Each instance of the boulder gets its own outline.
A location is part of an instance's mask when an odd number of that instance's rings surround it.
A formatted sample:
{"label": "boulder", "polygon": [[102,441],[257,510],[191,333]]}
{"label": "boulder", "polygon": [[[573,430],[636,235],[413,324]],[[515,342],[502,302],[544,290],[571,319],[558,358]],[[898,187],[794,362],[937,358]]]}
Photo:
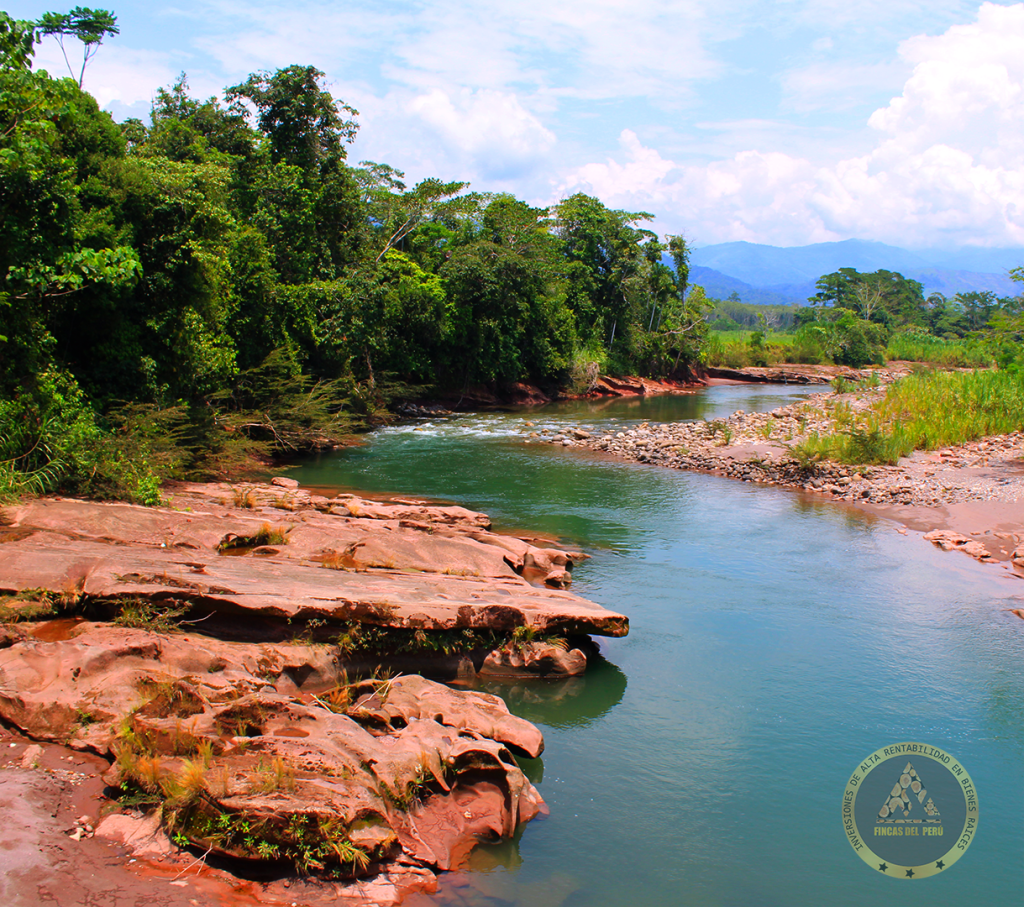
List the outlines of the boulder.
{"label": "boulder", "polygon": [[587,655],[580,649],[545,641],[533,640],[522,643],[512,643],[495,650],[488,654],[480,670],[480,675],[502,677],[567,677],[584,673],[587,665]]}

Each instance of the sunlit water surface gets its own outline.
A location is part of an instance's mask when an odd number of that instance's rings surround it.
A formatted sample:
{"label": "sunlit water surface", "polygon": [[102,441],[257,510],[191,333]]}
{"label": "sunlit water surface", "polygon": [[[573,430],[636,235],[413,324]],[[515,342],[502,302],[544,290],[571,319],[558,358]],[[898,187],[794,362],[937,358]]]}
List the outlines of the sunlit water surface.
{"label": "sunlit water surface", "polygon": [[[661,907],[854,907],[885,902],[907,905],[1018,905],[1024,894],[1024,623],[1006,609],[1022,606],[1023,583],[957,554],[944,553],[853,511],[778,489],[610,460],[593,454],[524,442],[531,432],[576,426],[605,429],[651,421],[722,417],[736,410],[766,410],[800,398],[803,388],[718,387],[692,396],[565,404],[527,411],[460,416],[395,426],[373,434],[366,445],[305,463],[290,474],[307,484],[435,497],[487,512],[498,527],[547,532],[594,555],[574,571],[574,591],[631,617],[629,637],[601,642],[604,657],[582,678],[489,685],[546,734],[545,755],[523,763],[550,807],[550,816],[527,824],[513,842],[477,849],[470,872],[447,875],[432,903],[503,907]],[[945,873],[918,882],[873,875],[844,838],[839,809],[846,780],[863,757],[885,745],[912,739],[951,751],[971,772],[980,792],[980,830],[966,855]]]}

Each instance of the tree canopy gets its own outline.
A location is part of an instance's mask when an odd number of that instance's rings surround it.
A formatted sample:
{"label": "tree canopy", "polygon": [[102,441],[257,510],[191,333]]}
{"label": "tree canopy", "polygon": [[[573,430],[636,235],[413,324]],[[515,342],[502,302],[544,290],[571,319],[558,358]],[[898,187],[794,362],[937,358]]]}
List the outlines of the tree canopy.
{"label": "tree canopy", "polygon": [[67,13],[46,12],[36,24],[43,35],[54,36],[57,40],[72,77],[74,77],[74,70],[68,57],[65,39],[69,37],[75,37],[82,46],[82,61],[77,81],[80,88],[83,84],[86,66],[106,37],[119,34],[116,16],[107,10],[76,7]]}
{"label": "tree canopy", "polygon": [[[384,163],[349,164],[346,152],[357,131],[357,111],[334,97],[321,70],[301,64],[254,74],[218,98],[193,97],[185,74],[156,94],[149,124],[133,119],[117,125],[81,87],[86,66],[104,39],[119,32],[113,13],[77,7],[68,13],[46,13],[36,24],[0,17],[0,391],[11,404],[0,413],[0,435],[16,422],[33,430],[6,433],[0,476],[31,476],[49,487],[100,487],[107,468],[94,462],[100,439],[118,431],[122,448],[146,440],[133,462],[162,463],[165,470],[213,475],[248,452],[323,443],[327,432],[372,421],[393,395],[415,387],[462,392],[469,385],[503,386],[526,380],[557,389],[592,368],[665,374],[697,363],[705,324],[700,297],[687,293],[686,241],[672,238],[666,248],[644,224],[650,215],[616,211],[585,195],[575,195],[550,209],[534,207],[510,195],[473,193],[465,181],[427,178],[408,188],[401,172]],[[72,79],[31,70],[34,45],[49,34],[64,48]],[[84,46],[77,73],[66,53],[70,38]],[[676,271],[661,262],[667,247],[675,258]]]}

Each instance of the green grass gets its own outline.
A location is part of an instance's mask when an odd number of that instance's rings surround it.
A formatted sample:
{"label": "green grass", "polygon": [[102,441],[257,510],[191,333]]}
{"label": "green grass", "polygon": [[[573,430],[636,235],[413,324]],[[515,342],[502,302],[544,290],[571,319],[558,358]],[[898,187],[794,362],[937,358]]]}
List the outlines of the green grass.
{"label": "green grass", "polygon": [[167,634],[179,629],[178,619],[186,614],[189,609],[188,605],[178,606],[173,602],[157,602],[139,597],[128,596],[111,601],[119,608],[119,612],[113,619],[113,624],[121,627],[146,630],[151,632]]}
{"label": "green grass", "polygon": [[763,346],[759,349],[752,347],[750,341],[754,331],[713,331],[709,333],[706,350],[708,365],[719,367],[740,368],[759,365],[774,365],[779,363],[792,361],[793,346],[795,335],[772,332],[765,337]]}
{"label": "green grass", "polygon": [[988,436],[1008,433],[1024,429],[1024,376],[1003,372],[977,371],[966,373],[922,373],[909,376],[891,385],[882,399],[873,405],[843,432],[825,436],[813,435],[793,450],[804,463],[826,458],[848,464],[892,464],[915,450],[929,450],[956,445]]}
{"label": "green grass", "polygon": [[892,336],[887,345],[885,353],[886,359],[919,362],[948,367],[964,367],[985,368],[990,366],[993,361],[992,353],[984,342],[970,339],[945,339],[922,333],[912,332],[901,332]]}
{"label": "green grass", "polygon": [[274,527],[270,523],[264,522],[252,536],[230,536],[219,544],[218,550],[222,551],[243,548],[251,548],[287,544],[289,534],[295,526],[283,524]]}

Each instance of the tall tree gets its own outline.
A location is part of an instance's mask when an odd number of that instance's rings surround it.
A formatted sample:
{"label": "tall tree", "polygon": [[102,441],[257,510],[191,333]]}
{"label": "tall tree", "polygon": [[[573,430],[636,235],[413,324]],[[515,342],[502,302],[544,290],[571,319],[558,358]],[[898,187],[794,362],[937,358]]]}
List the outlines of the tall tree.
{"label": "tall tree", "polygon": [[70,62],[65,45],[65,38],[74,37],[81,42],[83,49],[83,58],[77,82],[81,89],[86,67],[91,58],[96,54],[105,37],[119,34],[116,16],[107,10],[76,7],[67,13],[45,13],[37,23],[42,34],[55,37],[59,44],[66,63],[73,78],[75,74]]}
{"label": "tall tree", "polygon": [[33,22],[12,19],[6,12],[0,11],[0,68],[11,70],[24,70],[31,69],[35,43],[39,41],[39,35]]}
{"label": "tall tree", "polygon": [[359,126],[354,118],[359,112],[346,104],[337,102],[323,86],[324,73],[312,66],[293,65],[272,73],[262,72],[251,75],[245,82],[227,89],[225,94],[229,102],[248,102],[255,108],[258,128],[269,139],[272,158],[275,163],[282,162],[300,167],[306,173],[316,172],[345,158],[345,146],[354,140]]}

